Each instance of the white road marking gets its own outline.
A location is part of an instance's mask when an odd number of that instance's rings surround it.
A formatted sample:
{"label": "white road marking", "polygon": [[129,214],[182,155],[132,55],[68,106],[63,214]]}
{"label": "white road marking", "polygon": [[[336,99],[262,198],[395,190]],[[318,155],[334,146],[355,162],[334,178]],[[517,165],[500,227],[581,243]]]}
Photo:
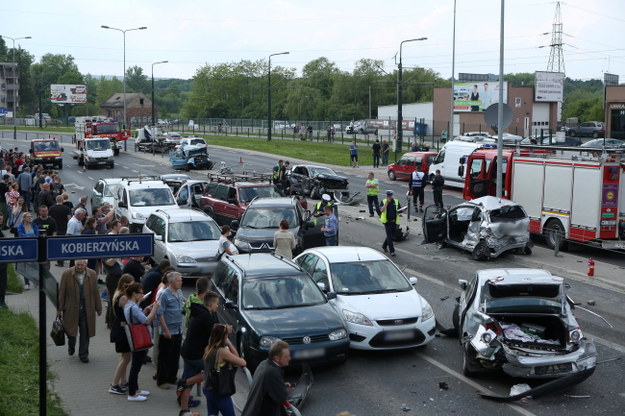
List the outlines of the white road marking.
{"label": "white road marking", "polygon": [[92,181],[96,179],[92,178],[94,177],[88,176],[88,179],[92,180]]}
{"label": "white road marking", "polygon": [[[419,351],[413,351],[414,354],[452,376],[476,389],[491,395],[496,395],[496,393],[476,382],[466,377],[429,356]],[[520,406],[515,404],[505,403],[506,406],[524,416],[536,416],[535,414]]]}
{"label": "white road marking", "polygon": [[139,170],[132,169],[132,172],[139,173]]}

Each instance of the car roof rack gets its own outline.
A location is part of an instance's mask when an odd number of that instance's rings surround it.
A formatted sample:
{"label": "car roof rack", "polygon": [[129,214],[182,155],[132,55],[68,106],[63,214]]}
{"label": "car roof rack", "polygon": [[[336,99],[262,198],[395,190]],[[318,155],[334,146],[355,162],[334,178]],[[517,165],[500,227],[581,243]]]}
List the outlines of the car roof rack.
{"label": "car roof rack", "polygon": [[133,182],[137,182],[141,183],[144,181],[162,181],[159,177],[150,175],[140,175],[137,177],[121,177],[122,181],[126,181],[129,184]]}
{"label": "car roof rack", "polygon": [[273,178],[272,174],[268,174],[253,172],[245,172],[240,173],[232,173],[228,174],[218,173],[208,173],[208,178],[209,182],[213,182],[231,184],[235,184],[238,182],[266,182],[271,183],[272,178]]}

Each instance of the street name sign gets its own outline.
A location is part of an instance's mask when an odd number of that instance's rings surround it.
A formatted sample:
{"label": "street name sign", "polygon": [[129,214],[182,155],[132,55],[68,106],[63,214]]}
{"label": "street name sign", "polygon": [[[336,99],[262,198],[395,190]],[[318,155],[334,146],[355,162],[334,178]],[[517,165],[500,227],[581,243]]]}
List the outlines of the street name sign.
{"label": "street name sign", "polygon": [[56,236],[46,238],[47,256],[48,260],[82,259],[89,258],[104,258],[119,257],[142,256],[150,256],[153,254],[154,238],[154,234],[111,234],[107,235]]}
{"label": "street name sign", "polygon": [[38,261],[38,257],[39,253],[38,248],[38,240],[36,237],[32,238],[22,237],[24,238],[0,238],[0,262],[3,263],[24,262],[31,261]]}

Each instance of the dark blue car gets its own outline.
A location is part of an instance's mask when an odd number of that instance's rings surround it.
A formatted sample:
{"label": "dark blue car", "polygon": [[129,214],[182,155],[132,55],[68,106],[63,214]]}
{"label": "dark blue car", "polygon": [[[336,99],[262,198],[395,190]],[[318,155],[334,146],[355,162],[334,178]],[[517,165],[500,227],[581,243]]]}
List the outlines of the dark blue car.
{"label": "dark blue car", "polygon": [[334,298],[335,294],[324,294],[306,272],[298,265],[281,257],[267,253],[257,253],[249,255],[223,256],[212,280],[213,289],[220,295],[221,303],[218,313],[222,321],[233,326],[232,340],[252,371],[260,362],[268,357],[268,352],[272,344],[279,340],[285,341],[289,344],[292,358],[291,366],[307,363],[312,365],[343,362],[347,359],[349,340],[345,323],[328,302],[328,298]]}

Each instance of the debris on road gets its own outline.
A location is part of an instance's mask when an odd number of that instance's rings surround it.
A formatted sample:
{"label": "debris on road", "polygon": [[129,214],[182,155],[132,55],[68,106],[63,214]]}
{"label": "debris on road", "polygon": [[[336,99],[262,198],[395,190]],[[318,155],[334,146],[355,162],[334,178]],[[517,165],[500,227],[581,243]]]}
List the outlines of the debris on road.
{"label": "debris on road", "polygon": [[439,385],[439,389],[444,390],[448,390],[449,388],[449,387],[448,383],[444,382],[439,382],[438,387]]}
{"label": "debris on road", "polygon": [[512,386],[510,390],[510,396],[513,396],[521,394],[526,392],[530,390],[531,388],[528,384],[524,383],[520,383],[522,384],[517,384]]}
{"label": "debris on road", "polygon": [[407,412],[411,410],[410,406],[409,408],[404,402],[400,407],[401,410],[405,412]]}

